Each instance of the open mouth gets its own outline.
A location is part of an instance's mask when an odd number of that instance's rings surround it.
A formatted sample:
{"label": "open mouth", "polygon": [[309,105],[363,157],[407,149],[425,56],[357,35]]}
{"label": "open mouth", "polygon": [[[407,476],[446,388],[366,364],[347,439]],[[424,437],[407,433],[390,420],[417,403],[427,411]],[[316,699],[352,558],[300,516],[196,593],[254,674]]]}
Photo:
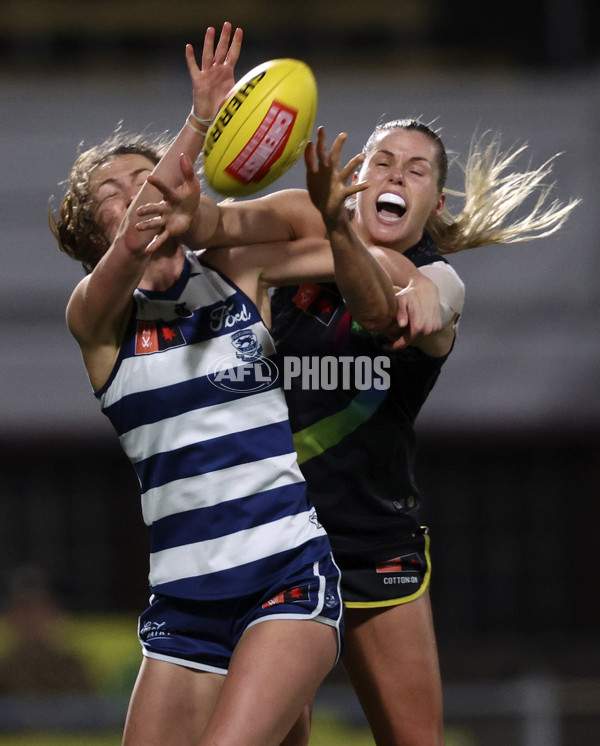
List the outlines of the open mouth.
{"label": "open mouth", "polygon": [[378,198],[376,204],[376,208],[379,216],[385,220],[396,220],[402,218],[406,212],[406,204],[403,198],[396,194],[390,193],[383,193]]}

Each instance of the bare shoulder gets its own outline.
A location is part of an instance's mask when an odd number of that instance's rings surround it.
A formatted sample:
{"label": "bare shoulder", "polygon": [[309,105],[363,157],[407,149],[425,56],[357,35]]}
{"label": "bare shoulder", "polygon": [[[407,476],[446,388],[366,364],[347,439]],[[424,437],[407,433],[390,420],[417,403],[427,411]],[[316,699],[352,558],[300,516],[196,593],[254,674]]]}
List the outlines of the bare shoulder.
{"label": "bare shoulder", "polygon": [[66,308],[66,319],[69,330],[79,346],[87,373],[93,389],[97,391],[105,384],[111,374],[117,359],[127,320],[126,313],[116,318],[109,318],[104,322],[100,319],[95,321],[92,315],[88,313],[87,291],[89,283],[89,275],[80,281],[73,291]]}
{"label": "bare shoulder", "polygon": [[89,282],[89,274],[77,284],[72,293],[66,307],[66,321],[70,332],[78,341],[84,332],[84,323],[85,317],[83,312],[84,300],[88,282]]}

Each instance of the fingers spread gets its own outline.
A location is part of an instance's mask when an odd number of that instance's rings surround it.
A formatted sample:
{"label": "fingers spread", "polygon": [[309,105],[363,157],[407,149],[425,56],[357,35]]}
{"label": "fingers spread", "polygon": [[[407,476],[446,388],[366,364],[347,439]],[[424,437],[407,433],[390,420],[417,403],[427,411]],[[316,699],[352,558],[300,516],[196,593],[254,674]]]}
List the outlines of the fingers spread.
{"label": "fingers spread", "polygon": [[328,152],[324,128],[319,126],[317,133],[316,153],[320,164],[327,166],[329,165],[329,150]]}
{"label": "fingers spread", "polygon": [[340,133],[335,139],[331,149],[331,161],[338,169],[341,156],[341,152],[347,138],[347,133]]}
{"label": "fingers spread", "polygon": [[189,73],[193,80],[200,72],[200,70],[197,64],[193,47],[191,44],[187,44],[185,50],[186,61]]}
{"label": "fingers spread", "polygon": [[358,154],[351,159],[341,171],[341,176],[346,182],[358,168],[364,159],[364,154]]}
{"label": "fingers spread", "polygon": [[167,184],[162,180],[154,175],[148,175],[147,181],[160,191],[167,200],[175,200],[177,195],[176,191]]}
{"label": "fingers spread", "polygon": [[226,60],[231,34],[231,23],[225,22],[223,25],[217,46],[211,64],[221,64]]}
{"label": "fingers spread", "polygon": [[313,141],[309,141],[306,146],[304,153],[304,161],[307,168],[309,170],[313,173],[317,173],[317,164],[315,154],[315,144]]}
{"label": "fingers spread", "polygon": [[238,60],[241,51],[241,47],[243,36],[243,32],[241,28],[236,28],[233,39],[226,58],[226,63],[234,68]]}
{"label": "fingers spread", "polygon": [[212,65],[214,57],[214,47],[215,31],[214,27],[209,27],[205,33],[202,56],[202,69],[204,70]]}

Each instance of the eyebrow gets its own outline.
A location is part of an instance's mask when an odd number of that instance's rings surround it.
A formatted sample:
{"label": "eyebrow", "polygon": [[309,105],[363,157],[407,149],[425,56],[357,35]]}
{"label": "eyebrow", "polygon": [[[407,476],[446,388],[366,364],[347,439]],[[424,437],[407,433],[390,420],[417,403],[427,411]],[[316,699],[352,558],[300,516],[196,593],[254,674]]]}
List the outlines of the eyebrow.
{"label": "eyebrow", "polygon": [[[128,175],[133,178],[146,171],[151,173],[152,169],[148,167],[144,167],[135,170]],[[105,185],[109,184],[113,184],[117,182],[117,179],[113,177],[108,177],[103,181],[98,184],[97,189],[98,189]]]}
{"label": "eyebrow", "polygon": [[[427,157],[423,156],[413,156],[408,159],[410,161],[416,161],[423,162],[427,164],[432,165],[432,163]],[[383,149],[379,149],[381,150],[376,151],[375,155],[379,154],[383,154],[393,158],[396,157],[394,153],[390,151]]]}

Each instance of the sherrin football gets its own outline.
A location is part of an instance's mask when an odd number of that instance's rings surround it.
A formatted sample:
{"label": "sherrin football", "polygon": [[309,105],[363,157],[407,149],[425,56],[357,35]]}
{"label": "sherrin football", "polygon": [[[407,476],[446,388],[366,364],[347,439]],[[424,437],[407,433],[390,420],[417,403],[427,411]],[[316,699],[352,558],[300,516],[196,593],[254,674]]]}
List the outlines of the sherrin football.
{"label": "sherrin football", "polygon": [[225,196],[239,197],[253,194],[267,187],[291,168],[300,158],[311,135],[315,119],[318,99],[316,82],[311,70],[304,62],[293,59],[274,59],[255,67],[238,82],[216,116],[207,133],[203,153],[204,177],[215,191]]}

